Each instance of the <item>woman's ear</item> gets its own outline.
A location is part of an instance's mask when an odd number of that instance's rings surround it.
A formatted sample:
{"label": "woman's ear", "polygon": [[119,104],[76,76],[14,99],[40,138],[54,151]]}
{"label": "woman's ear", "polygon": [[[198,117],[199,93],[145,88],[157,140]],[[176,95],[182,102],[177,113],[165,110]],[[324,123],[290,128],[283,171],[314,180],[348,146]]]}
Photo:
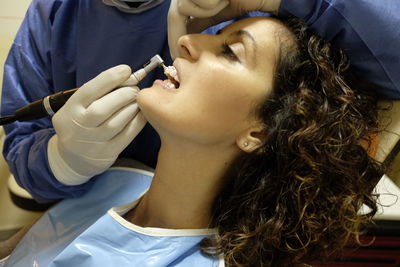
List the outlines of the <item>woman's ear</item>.
{"label": "woman's ear", "polygon": [[237,146],[243,151],[247,153],[250,153],[262,146],[264,142],[266,137],[265,134],[265,126],[260,123],[259,125],[253,126],[249,128],[243,132],[237,137],[236,142]]}

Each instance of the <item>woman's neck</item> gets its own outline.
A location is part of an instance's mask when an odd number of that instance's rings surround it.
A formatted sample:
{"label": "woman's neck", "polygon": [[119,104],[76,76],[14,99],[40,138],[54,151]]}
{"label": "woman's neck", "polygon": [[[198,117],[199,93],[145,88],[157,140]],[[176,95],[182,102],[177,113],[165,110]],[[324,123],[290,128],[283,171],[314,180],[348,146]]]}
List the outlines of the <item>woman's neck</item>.
{"label": "woman's neck", "polygon": [[196,229],[209,227],[212,215],[212,207],[215,199],[221,190],[223,185],[222,178],[236,152],[233,148],[228,151],[221,151],[221,149],[203,148],[186,148],[162,144],[160,151],[154,177],[150,188],[141,200],[136,208],[127,214],[126,218],[135,224],[144,227],[153,227],[177,229]]}

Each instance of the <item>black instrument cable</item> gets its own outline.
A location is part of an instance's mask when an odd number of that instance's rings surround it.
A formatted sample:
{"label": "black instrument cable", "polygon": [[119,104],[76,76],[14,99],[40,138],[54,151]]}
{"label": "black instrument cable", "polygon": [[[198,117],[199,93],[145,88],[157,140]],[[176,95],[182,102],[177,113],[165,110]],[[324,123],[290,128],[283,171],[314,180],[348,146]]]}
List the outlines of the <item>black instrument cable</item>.
{"label": "black instrument cable", "polygon": [[51,116],[61,108],[67,101],[77,89],[72,89],[64,91],[51,95],[47,96],[40,100],[31,103],[26,106],[19,109],[12,115],[5,116],[0,118],[0,125],[5,125],[17,121],[29,121],[46,117],[50,115]]}

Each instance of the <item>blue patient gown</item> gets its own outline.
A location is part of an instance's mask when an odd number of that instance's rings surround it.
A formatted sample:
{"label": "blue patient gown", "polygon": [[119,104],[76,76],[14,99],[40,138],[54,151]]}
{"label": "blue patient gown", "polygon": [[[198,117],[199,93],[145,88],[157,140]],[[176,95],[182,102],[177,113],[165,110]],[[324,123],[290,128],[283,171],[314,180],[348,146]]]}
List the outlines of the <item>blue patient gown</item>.
{"label": "blue patient gown", "polygon": [[211,229],[178,230],[154,228],[145,228],[134,225],[120,217],[135,206],[143,193],[147,190],[151,182],[151,173],[136,169],[114,168],[98,176],[92,188],[81,197],[62,201],[49,210],[31,229],[22,240],[3,266],[12,267],[42,267],[46,266],[57,267],[83,266],[87,267],[124,266],[138,266],[142,267],[151,266],[224,266],[223,260],[203,255],[199,248],[199,243],[203,238],[211,236],[217,232]]}

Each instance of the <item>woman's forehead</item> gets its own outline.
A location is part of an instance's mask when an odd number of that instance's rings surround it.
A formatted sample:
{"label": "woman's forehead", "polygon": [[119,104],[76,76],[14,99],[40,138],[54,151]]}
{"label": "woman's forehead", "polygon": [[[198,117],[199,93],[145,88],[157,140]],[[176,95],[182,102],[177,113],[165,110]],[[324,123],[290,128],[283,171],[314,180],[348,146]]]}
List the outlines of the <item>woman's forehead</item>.
{"label": "woman's forehead", "polygon": [[[244,30],[255,32],[273,33],[279,31],[277,30],[282,30],[282,28],[286,28],[284,24],[280,21],[274,18],[268,17],[250,17],[252,18],[247,18],[239,20],[233,23],[228,25],[221,31],[225,32],[229,32],[239,30],[239,29]],[[255,36],[258,37],[260,36]]]}

